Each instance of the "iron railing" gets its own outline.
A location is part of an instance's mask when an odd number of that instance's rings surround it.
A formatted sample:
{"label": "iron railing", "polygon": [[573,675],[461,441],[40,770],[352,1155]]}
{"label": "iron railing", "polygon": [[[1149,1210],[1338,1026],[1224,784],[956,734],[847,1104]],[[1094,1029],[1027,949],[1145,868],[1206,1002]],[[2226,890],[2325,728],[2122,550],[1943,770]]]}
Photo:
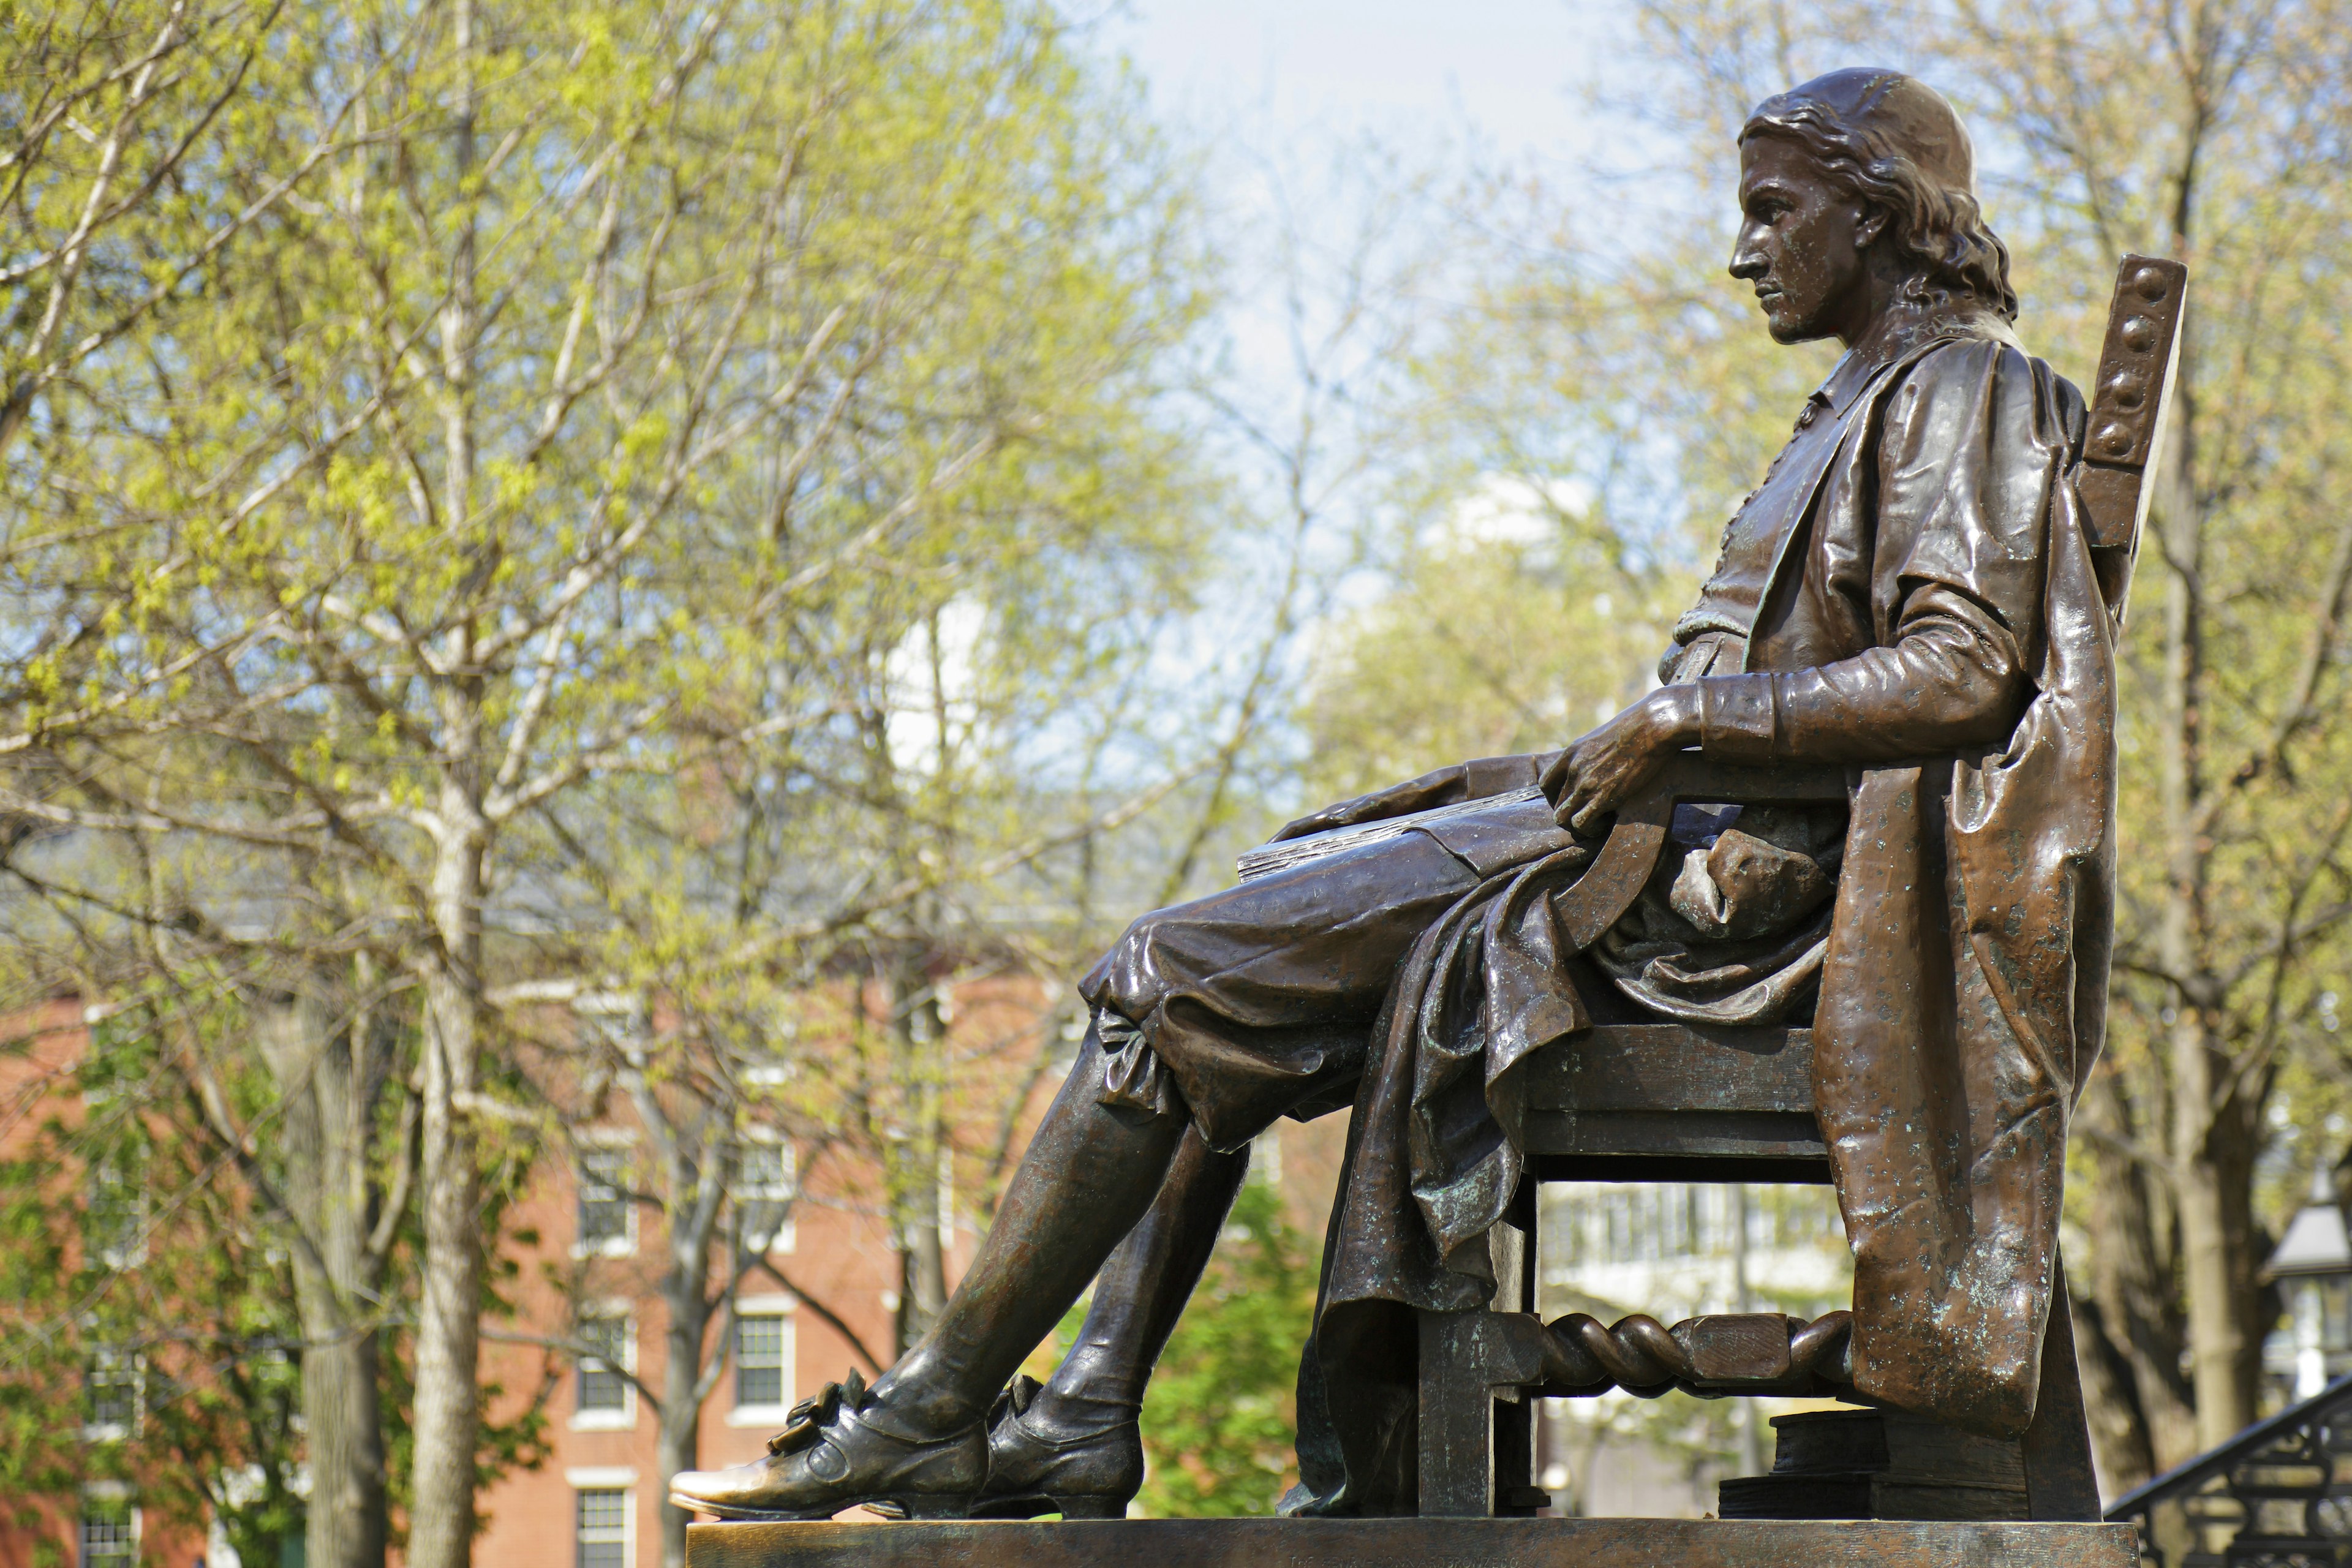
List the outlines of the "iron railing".
{"label": "iron railing", "polygon": [[2352,1568],[2352,1376],[2347,1376],[2215,1448],[2142,1485],[2107,1509],[2106,1520],[2138,1524],[2144,1561],[2154,1568]]}

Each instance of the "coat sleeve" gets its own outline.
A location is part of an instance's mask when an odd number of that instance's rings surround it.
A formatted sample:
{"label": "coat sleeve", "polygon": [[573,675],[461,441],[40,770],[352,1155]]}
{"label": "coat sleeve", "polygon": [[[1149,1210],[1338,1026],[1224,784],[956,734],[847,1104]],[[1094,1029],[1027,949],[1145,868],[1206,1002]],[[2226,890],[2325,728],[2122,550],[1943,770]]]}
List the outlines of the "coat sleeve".
{"label": "coat sleeve", "polygon": [[2030,653],[2039,631],[2044,511],[2065,461],[2065,421],[2049,407],[2030,360],[2011,343],[1976,340],[1937,350],[1915,365],[1877,410],[1874,530],[1868,576],[1872,622],[1881,645],[1815,668],[1702,679],[1703,750],[1730,761],[1875,762],[1941,752],[2006,738],[2031,692]]}

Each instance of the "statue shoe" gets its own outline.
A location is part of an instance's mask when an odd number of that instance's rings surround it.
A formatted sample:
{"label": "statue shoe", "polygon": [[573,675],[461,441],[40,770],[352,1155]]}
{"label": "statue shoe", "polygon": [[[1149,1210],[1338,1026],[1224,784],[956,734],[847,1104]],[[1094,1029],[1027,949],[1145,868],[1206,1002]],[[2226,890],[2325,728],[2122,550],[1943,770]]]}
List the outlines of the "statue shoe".
{"label": "statue shoe", "polygon": [[1066,1519],[1120,1519],[1140,1487],[1145,1465],[1138,1422],[1132,1418],[1085,1435],[1064,1438],[1037,1432],[1024,1418],[1042,1386],[1024,1373],[999,1396],[991,1412],[989,1433],[990,1470],[987,1484],[971,1509],[971,1518],[982,1519],[1024,1519],[1056,1511]]}
{"label": "statue shoe", "polygon": [[769,1458],[722,1470],[680,1472],[672,1479],[670,1501],[679,1508],[736,1521],[813,1521],[862,1505],[891,1518],[966,1518],[988,1472],[988,1445],[979,1424],[938,1439],[921,1440],[898,1436],[871,1425],[862,1415],[872,1396],[855,1371],[845,1383],[828,1384],[818,1395],[793,1407],[784,1430],[768,1441]]}

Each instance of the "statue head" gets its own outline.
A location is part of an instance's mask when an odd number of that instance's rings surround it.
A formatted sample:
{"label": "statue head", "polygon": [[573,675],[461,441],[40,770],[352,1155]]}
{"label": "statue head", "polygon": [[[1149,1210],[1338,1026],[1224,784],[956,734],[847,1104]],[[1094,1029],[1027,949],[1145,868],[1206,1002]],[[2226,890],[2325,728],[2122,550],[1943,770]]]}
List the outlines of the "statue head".
{"label": "statue head", "polygon": [[1832,72],[1768,100],[1753,111],[1740,133],[1742,226],[1730,271],[1755,283],[1774,338],[1790,343],[1835,334],[1850,342],[1891,302],[1929,305],[1969,298],[2011,321],[2018,310],[2004,246],[1984,223],[1975,195],[1971,142],[1948,101],[1923,82],[1890,68],[1853,68]]}

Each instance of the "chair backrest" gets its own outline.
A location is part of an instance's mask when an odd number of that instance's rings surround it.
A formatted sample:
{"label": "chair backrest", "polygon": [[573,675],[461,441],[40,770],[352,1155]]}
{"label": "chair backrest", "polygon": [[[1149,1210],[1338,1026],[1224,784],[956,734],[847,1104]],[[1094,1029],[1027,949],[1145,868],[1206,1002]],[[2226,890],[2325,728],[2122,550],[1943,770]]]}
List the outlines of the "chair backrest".
{"label": "chair backrest", "polygon": [[[1529,1068],[1526,1133],[1539,1179],[1827,1180],[1828,1163],[1814,1119],[1811,1090],[1811,1033],[1801,1026],[1697,1029],[1659,1019],[1641,1023],[1601,1024]],[[2160,457],[2185,300],[2187,268],[2176,260],[2129,255],[2120,264],[2075,482],[2102,593],[2119,626],[2150,496],[2146,471]],[[1838,802],[1847,798],[1845,769],[1821,765],[1738,766],[1688,752],[1673,759],[1639,797],[1619,807],[1609,837],[1582,876],[1552,902],[1565,945],[1580,952],[1590,947],[1632,907],[1665,852],[1675,807],[1681,803]]]}
{"label": "chair backrest", "polygon": [[2187,281],[2186,265],[2175,260],[2126,254],[2120,264],[2100,361],[2093,388],[2084,454],[2074,474],[2102,593],[2119,627],[2123,619],[2133,567],[2152,491],[2145,472],[2160,453],[2177,363]]}

